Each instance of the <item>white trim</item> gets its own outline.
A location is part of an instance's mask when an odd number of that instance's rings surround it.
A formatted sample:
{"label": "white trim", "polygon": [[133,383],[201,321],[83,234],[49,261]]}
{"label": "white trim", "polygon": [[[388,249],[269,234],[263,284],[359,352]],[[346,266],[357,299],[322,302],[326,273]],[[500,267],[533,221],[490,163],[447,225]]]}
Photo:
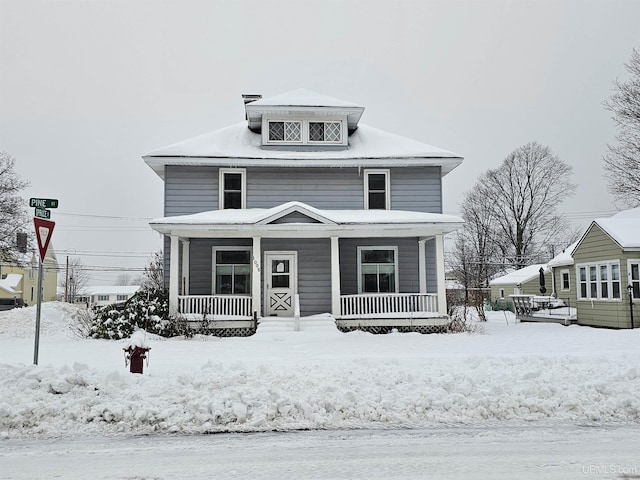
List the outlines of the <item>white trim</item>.
{"label": "white trim", "polygon": [[390,169],[366,169],[363,171],[364,183],[364,209],[369,211],[369,175],[374,174],[385,174],[385,210],[391,210],[391,200],[390,177]]}
{"label": "white trim", "polygon": [[339,238],[334,236],[331,239],[331,280],[332,312],[334,316],[341,316],[340,301],[340,296],[341,292],[340,285],[340,267],[339,244]]}
{"label": "white trim", "polygon": [[394,250],[394,291],[389,293],[399,293],[399,269],[398,246],[357,246],[357,272],[358,294],[367,293],[386,293],[384,292],[362,292],[362,274],[361,269],[362,265],[361,258],[361,252],[368,250]]}
{"label": "white trim", "polygon": [[262,283],[261,274],[262,269],[260,264],[261,254],[261,237],[253,237],[252,254],[252,304],[253,310],[258,317],[262,316],[261,305],[262,291],[261,287]]}
{"label": "white trim", "polygon": [[[249,263],[247,264],[250,268],[250,276],[253,272],[253,268],[251,268],[251,263],[252,246],[212,246],[212,280],[211,289],[212,295],[220,295],[247,296],[252,294],[252,292],[243,294],[229,293],[219,293],[215,291],[216,285],[217,266],[216,257],[216,251],[243,251],[249,253]],[[249,284],[251,289],[253,287],[252,278],[251,276]]]}
{"label": "white trim", "polygon": [[435,235],[436,265],[436,276],[438,300],[438,312],[442,315],[447,315],[445,275],[444,248],[444,235],[440,234]]}
{"label": "white trim", "polygon": [[[560,290],[563,292],[569,291],[571,290],[570,269],[568,268],[562,268],[560,271],[560,280],[561,286]],[[564,283],[564,276],[565,272],[568,276],[568,282],[569,284],[567,288],[565,288]]]}
{"label": "white trim", "polygon": [[[628,259],[627,262],[627,274],[628,282],[627,286],[625,286],[624,285],[625,291],[628,285],[633,285],[634,282],[640,282],[640,279],[635,279],[635,281],[632,277],[632,270],[631,266],[634,265],[638,265],[639,272],[640,274],[640,259]],[[635,298],[637,297],[633,296],[633,301],[638,300],[640,300],[640,298]]]}
{"label": "white trim", "polygon": [[[622,273],[620,267],[620,262],[618,258],[614,260],[610,260],[581,263],[575,265],[576,282],[576,297],[578,301],[605,301],[622,302],[623,290],[627,288],[622,284]],[[619,283],[620,297],[613,297],[613,283],[612,266],[617,264],[619,277],[618,282]],[[606,265],[607,277],[606,281],[608,293],[607,297],[602,297],[601,274],[601,267]],[[580,269],[585,268],[586,282],[586,296],[582,296]],[[593,266],[596,270],[596,277],[595,281],[591,281],[590,270]],[[591,296],[591,284],[596,283],[596,296]]]}
{"label": "white trim", "polygon": [[241,174],[241,209],[246,209],[246,197],[247,193],[246,180],[246,168],[219,168],[219,175],[218,184],[219,198],[218,209],[221,210],[225,209],[224,204],[224,176],[226,173],[235,174]]}
{"label": "white trim", "polygon": [[[279,114],[271,116],[266,114],[262,116],[261,132],[262,144],[266,146],[306,145],[311,146],[348,146],[348,123],[346,115],[313,116],[313,117],[303,116],[310,111],[303,111],[292,115],[287,115]],[[273,122],[283,122],[300,123],[301,135],[300,141],[280,140],[271,140],[269,137],[269,124]],[[340,141],[311,141],[309,134],[310,130],[309,123],[340,123]]]}
{"label": "white trim", "polygon": [[175,316],[178,312],[178,299],[179,277],[179,237],[176,235],[171,235],[170,240],[170,250],[169,295],[169,316]]}

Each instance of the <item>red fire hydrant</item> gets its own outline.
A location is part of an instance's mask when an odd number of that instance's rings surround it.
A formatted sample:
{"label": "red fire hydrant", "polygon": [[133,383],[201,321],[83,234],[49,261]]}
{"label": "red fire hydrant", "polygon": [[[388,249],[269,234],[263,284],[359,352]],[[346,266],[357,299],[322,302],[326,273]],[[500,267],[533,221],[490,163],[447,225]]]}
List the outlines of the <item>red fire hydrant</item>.
{"label": "red fire hydrant", "polygon": [[125,366],[130,365],[130,373],[134,373],[143,374],[143,362],[146,358],[147,362],[147,367],[149,359],[148,354],[150,348],[148,347],[130,346],[126,348],[123,348],[125,357]]}

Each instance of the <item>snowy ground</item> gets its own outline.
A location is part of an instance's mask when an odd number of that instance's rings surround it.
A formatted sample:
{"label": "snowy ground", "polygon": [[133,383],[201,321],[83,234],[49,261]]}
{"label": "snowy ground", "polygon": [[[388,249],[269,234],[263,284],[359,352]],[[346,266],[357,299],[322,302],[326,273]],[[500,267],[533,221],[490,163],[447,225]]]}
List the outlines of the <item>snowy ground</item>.
{"label": "snowy ground", "polygon": [[[28,478],[17,474],[3,477],[3,463],[10,466],[27,458],[34,449],[49,450],[53,444],[74,453],[73,441],[90,446],[110,438],[109,444],[126,444],[139,435],[156,434],[151,441],[160,451],[173,441],[178,449],[213,438],[233,438],[236,443],[250,445],[255,436],[183,436],[202,433],[358,429],[379,433],[344,443],[347,448],[363,449],[382,434],[379,453],[391,450],[396,462],[401,450],[417,456],[423,447],[433,452],[451,446],[450,460],[460,467],[477,439],[494,446],[515,438],[525,451],[538,451],[542,432],[560,441],[567,436],[586,439],[573,448],[560,444],[557,450],[567,455],[563,478],[631,478],[628,473],[640,474],[639,436],[640,416],[640,331],[619,331],[550,324],[520,324],[504,312],[491,312],[482,334],[441,335],[310,332],[266,333],[247,338],[146,339],[152,350],[144,375],[131,375],[123,364],[123,342],[80,339],[72,333],[72,310],[66,304],[43,304],[39,366],[33,366],[34,307],[0,313],[0,478]],[[416,434],[419,441],[410,452],[401,447],[406,436],[396,432],[439,432],[460,432],[448,435]],[[587,462],[597,439],[613,438],[620,433],[625,440],[597,451],[605,453]],[[277,438],[307,438],[297,434],[259,433],[272,441]],[[340,449],[324,438],[309,447]],[[117,475],[115,470],[99,478],[160,478]],[[432,439],[471,435],[441,444]],[[531,477],[516,475],[512,478],[533,478],[542,472],[532,466]],[[304,475],[300,458],[291,472]],[[355,472],[344,469],[342,478],[360,477]],[[413,474],[398,470],[397,478],[413,478]],[[82,456],[69,453],[71,465]],[[319,473],[311,478],[333,478]],[[472,432],[489,432],[486,437]]]}

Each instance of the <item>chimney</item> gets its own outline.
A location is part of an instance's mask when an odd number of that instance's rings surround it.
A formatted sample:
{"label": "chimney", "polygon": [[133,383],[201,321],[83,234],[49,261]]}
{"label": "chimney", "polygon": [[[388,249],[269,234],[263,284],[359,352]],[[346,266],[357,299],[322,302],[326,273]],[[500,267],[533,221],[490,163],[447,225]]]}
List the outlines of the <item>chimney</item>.
{"label": "chimney", "polygon": [[[243,101],[245,106],[248,104],[261,99],[263,95],[259,94],[242,94]],[[245,109],[245,120],[248,120],[248,117]]]}

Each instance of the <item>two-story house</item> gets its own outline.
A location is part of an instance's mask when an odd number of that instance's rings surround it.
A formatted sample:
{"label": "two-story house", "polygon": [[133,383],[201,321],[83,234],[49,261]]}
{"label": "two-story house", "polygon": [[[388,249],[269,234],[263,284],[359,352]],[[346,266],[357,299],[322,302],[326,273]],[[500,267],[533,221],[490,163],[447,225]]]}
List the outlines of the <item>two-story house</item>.
{"label": "two-story house", "polygon": [[442,214],[442,178],[462,162],[460,155],[361,124],[362,106],[302,89],[269,98],[244,94],[246,121],[153,151],[142,158],[164,181],[164,217],[151,221],[152,228],[166,236],[165,259],[171,313],[189,316],[207,315],[217,328],[251,329],[251,318],[295,315],[297,298],[301,316],[330,312],[341,330],[360,328],[376,331],[392,328],[432,331],[447,324],[443,243],[443,236],[462,225],[460,217]]}

